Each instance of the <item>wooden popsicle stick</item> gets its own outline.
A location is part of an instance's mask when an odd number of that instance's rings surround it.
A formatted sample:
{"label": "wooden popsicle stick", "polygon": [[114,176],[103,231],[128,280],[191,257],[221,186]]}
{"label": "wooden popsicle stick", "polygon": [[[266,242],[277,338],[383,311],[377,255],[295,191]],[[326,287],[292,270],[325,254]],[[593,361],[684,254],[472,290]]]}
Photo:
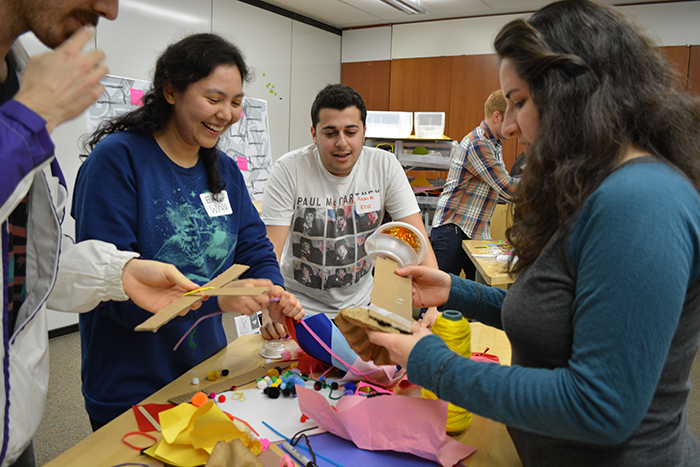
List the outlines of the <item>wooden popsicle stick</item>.
{"label": "wooden popsicle stick", "polygon": [[223,288],[208,290],[203,291],[204,295],[209,296],[258,296],[268,292],[269,288],[267,287],[225,287]]}
{"label": "wooden popsicle stick", "polygon": [[[173,319],[180,313],[190,307],[195,303],[203,298],[200,293],[184,296],[162,309],[135,328],[136,331],[150,331],[155,332],[161,327]],[[201,289],[214,288],[204,291],[206,295],[211,295],[214,291],[219,289],[236,279],[248,269],[248,266],[234,264],[221,274],[209,282],[203,285]],[[233,290],[237,289],[241,290],[254,291],[248,294],[238,293],[241,295],[260,295],[260,293],[253,288],[240,287],[242,288],[230,288]]]}
{"label": "wooden popsicle stick", "polygon": [[155,419],[142,405],[138,405],[138,409],[151,424],[156,430],[157,432],[161,432],[161,428],[159,423]]}

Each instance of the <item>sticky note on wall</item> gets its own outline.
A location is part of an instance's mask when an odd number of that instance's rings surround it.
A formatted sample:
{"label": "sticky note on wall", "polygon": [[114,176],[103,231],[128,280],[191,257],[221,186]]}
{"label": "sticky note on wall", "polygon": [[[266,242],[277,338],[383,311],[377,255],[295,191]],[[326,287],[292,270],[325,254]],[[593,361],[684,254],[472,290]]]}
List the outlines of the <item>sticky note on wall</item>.
{"label": "sticky note on wall", "polygon": [[132,105],[142,106],[143,104],[142,99],[145,91],[141,90],[132,88],[130,90],[130,100]]}
{"label": "sticky note on wall", "polygon": [[246,157],[239,157],[241,156],[237,157],[237,164],[240,170],[243,171],[247,171],[248,169],[248,162]]}

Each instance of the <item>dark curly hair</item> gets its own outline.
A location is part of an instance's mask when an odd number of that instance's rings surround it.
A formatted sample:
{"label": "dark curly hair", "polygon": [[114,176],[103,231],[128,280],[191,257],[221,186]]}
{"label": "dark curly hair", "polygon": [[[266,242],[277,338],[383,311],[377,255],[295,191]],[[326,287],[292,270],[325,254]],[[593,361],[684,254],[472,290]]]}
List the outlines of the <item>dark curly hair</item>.
{"label": "dark curly hair", "polygon": [[537,136],[528,155],[528,166],[513,199],[517,216],[506,234],[520,260],[510,264],[511,272],[518,273],[534,262],[554,233],[581,208],[591,194],[616,167],[628,148],[633,147],[660,158],[683,172],[696,188],[700,190],[700,105],[698,100],[686,93],[672,67],[643,31],[615,8],[596,4],[586,0],[572,0],[554,3],[544,7],[527,20],[515,20],[504,26],[495,39],[495,48],[500,60],[507,59],[513,62],[519,76],[529,84],[532,98],[540,117]]}
{"label": "dark curly hair", "polygon": [[[167,102],[164,95],[164,86],[171,85],[180,92],[185,92],[189,85],[208,77],[219,65],[237,66],[243,82],[247,82],[251,74],[240,50],[230,42],[216,34],[193,34],[167,47],[157,61],[151,88],[142,98],[143,106],[124,114],[112,118],[103,122],[93,134],[89,135],[83,146],[86,152],[91,152],[103,138],[113,133],[127,131],[139,134],[151,134],[163,130],[172,116],[172,105]],[[213,148],[200,148],[199,154],[206,168],[209,188],[215,196],[225,188],[216,165],[220,154],[215,145]]]}

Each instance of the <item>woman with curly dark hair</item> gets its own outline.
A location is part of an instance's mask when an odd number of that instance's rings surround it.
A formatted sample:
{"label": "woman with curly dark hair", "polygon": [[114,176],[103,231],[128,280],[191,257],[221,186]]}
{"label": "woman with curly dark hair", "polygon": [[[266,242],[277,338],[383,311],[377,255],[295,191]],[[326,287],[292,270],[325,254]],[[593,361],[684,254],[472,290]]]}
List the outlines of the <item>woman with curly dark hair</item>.
{"label": "woman with curly dark hair", "polygon": [[294,296],[284,291],[279,267],[265,228],[250,199],[243,177],[234,160],[217,150],[218,138],[242,116],[243,83],[249,78],[248,68],[239,49],[216,34],[195,34],[169,46],[157,61],[152,88],[144,97],[144,106],[109,121],[91,136],[87,146],[92,151],[80,169],[76,183],[72,213],[76,220],[76,234],[79,240],[97,239],[113,243],[123,250],[138,252],[142,257],[174,264],[192,281],[203,285],[235,264],[250,266],[241,279],[230,285],[242,287],[266,286],[271,292],[254,297],[222,297],[205,301],[200,309],[172,320],[155,334],[134,331],[135,326],[149,317],[149,313],[129,302],[108,302],[80,316],[83,392],[93,429],[100,427],[227,345],[220,314],[199,323],[189,336],[189,344],[172,350],[178,341],[201,318],[221,310],[250,315],[269,306],[272,318],[282,322],[284,313],[299,317],[304,314]]}
{"label": "woman with curly dark hair", "polygon": [[547,5],[527,20],[516,20],[504,26],[494,41],[499,58],[501,87],[508,104],[502,131],[527,145],[528,165],[515,196],[516,218],[508,236],[518,257],[509,266],[519,276],[507,292],[426,268],[410,267],[396,272],[413,276],[414,303],[461,310],[464,316],[505,330],[512,345],[512,367],[480,363],[457,356],[426,329],[416,328],[411,336],[369,332],[371,341],[388,348],[395,362],[406,366],[409,380],[472,412],[506,424],[524,466],[621,466],[698,465],[700,443],[688,426],[686,405],[690,388],[689,373],[700,342],[700,103],[680,86],[672,68],[641,30],[615,9],[584,0],[570,0]]}

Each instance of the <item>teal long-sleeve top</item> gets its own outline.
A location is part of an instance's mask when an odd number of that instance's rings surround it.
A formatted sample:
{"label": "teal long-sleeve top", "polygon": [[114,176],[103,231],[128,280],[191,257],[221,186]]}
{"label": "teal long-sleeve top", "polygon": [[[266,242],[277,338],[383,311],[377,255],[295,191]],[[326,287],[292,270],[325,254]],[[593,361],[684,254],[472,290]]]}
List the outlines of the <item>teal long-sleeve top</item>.
{"label": "teal long-sleeve top", "polygon": [[577,214],[557,232],[535,262],[521,273],[508,292],[454,277],[449,299],[443,308],[460,310],[464,316],[504,330],[512,344],[512,367],[476,362],[457,356],[435,335],[421,339],[410,353],[407,368],[409,380],[466,409],[507,425],[524,465],[692,465],[700,456],[700,444],[687,426],[686,403],[690,388],[689,373],[700,339],[700,199],[692,184],[675,170],[653,158],[647,156],[625,164],[606,178]]}

